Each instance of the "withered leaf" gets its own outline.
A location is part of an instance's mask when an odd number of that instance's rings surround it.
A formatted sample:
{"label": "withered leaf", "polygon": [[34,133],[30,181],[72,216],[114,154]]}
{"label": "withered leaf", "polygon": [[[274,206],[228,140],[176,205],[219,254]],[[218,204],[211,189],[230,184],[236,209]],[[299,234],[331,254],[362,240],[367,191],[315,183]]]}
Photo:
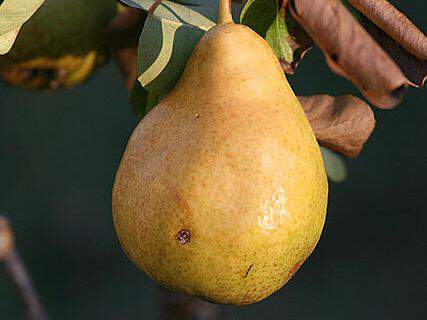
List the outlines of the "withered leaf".
{"label": "withered leaf", "polygon": [[334,151],[342,154],[348,157],[355,157],[359,155],[362,149],[364,144],[370,136],[375,126],[375,117],[369,105],[362,100],[354,96],[348,95],[335,97],[327,95],[316,95],[312,96],[297,96],[308,118],[317,139],[320,145]]}
{"label": "withered leaf", "polygon": [[396,64],[378,44],[371,37],[339,0],[290,0],[289,5],[290,11],[296,20],[303,26],[323,52],[327,62],[332,71],[352,81],[369,101],[378,107],[388,109],[397,106],[401,101],[408,85],[408,81]]}
{"label": "withered leaf", "polygon": [[418,87],[422,87],[427,79],[427,60],[422,60],[411,54],[402,46],[386,33],[377,26],[365,16],[361,16],[361,23],[364,27],[377,42],[389,55],[396,63],[407,78],[411,86]]}
{"label": "withered leaf", "polygon": [[427,38],[409,19],[386,0],[348,0],[349,3],[375,24],[395,41],[401,45],[407,52],[421,60],[427,60]]}
{"label": "withered leaf", "polygon": [[285,72],[289,74],[293,74],[301,61],[304,57],[307,52],[312,48],[313,44],[313,40],[301,26],[298,22],[294,20],[288,9],[286,9],[286,20],[288,28],[289,37],[288,37],[287,41],[292,50],[293,54],[293,58],[291,64],[285,64],[281,62],[283,68]]}

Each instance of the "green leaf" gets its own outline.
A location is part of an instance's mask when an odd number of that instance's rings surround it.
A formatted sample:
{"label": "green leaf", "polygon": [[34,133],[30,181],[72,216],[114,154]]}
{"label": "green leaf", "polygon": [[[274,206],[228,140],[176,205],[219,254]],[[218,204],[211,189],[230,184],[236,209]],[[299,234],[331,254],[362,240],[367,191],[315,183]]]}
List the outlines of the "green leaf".
{"label": "green leaf", "polygon": [[337,154],[325,148],[321,147],[321,150],[323,158],[325,168],[328,176],[330,180],[337,183],[345,181],[347,174],[347,172],[344,160]]}
{"label": "green leaf", "polygon": [[280,61],[284,61],[288,64],[291,64],[293,61],[293,51],[288,41],[290,37],[287,29],[287,25],[285,20],[286,16],[286,9],[281,9],[277,15],[272,25],[268,29],[265,38],[270,45],[273,49],[276,55]]}
{"label": "green leaf", "polygon": [[8,52],[11,48],[17,36],[19,31],[22,26],[36,11],[39,7],[43,4],[44,0],[3,0],[0,4],[0,54],[4,54]]}
{"label": "green leaf", "polygon": [[149,93],[146,89],[141,86],[140,82],[136,80],[130,92],[130,96],[129,97],[131,106],[133,111],[135,115],[139,121],[158,103],[159,97],[155,95]]}
{"label": "green leaf", "polygon": [[146,90],[160,96],[166,95],[175,85],[183,71],[187,61],[200,38],[205,34],[205,30],[178,24],[168,20],[159,20],[154,17],[149,16],[146,21],[139,43],[138,56],[138,79]]}
{"label": "green leaf", "polygon": [[[177,0],[173,1],[164,1],[146,21],[140,38],[138,50],[138,79],[147,94],[151,97],[157,97],[153,101],[169,93],[177,83],[194,48],[205,32],[214,26],[218,15],[218,1],[204,0]],[[148,10],[154,1],[142,0],[121,0],[126,3],[144,10]],[[242,5],[236,4],[232,9],[240,12]],[[145,111],[139,113],[145,114]]]}
{"label": "green leaf", "polygon": [[311,49],[312,40],[302,28],[287,12],[285,7],[279,9],[279,4],[278,0],[249,0],[243,8],[240,18],[241,23],[249,27],[255,31],[261,36],[265,38],[272,48],[279,59],[285,72],[292,74],[307,50]]}
{"label": "green leaf", "polygon": [[[218,3],[208,0],[189,0],[185,1],[163,1],[151,16],[147,18],[140,40],[138,52],[138,79],[143,87],[151,94],[158,96],[162,96],[166,94],[174,87],[182,72],[188,59],[197,43],[207,30],[213,27],[217,18],[218,12]],[[141,9],[148,10],[154,1],[148,0],[132,0],[131,2],[138,5]]]}
{"label": "green leaf", "polygon": [[261,36],[265,38],[269,29],[274,23],[278,14],[278,0],[249,0],[244,7],[241,13],[240,18],[240,22],[245,25],[249,27],[256,32]]}

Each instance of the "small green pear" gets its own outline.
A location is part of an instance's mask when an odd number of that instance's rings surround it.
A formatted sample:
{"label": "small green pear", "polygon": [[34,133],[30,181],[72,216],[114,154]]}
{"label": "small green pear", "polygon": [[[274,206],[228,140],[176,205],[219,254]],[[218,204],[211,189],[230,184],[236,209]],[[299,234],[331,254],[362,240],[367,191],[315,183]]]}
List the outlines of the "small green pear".
{"label": "small green pear", "polygon": [[233,23],[223,4],[219,24],[206,33],[196,47],[175,89],[158,104],[139,124],[131,136],[116,176],[113,193],[113,216],[117,235],[124,250],[131,260],[157,282],[170,289],[217,303],[243,305],[254,303],[267,297],[282,287],[294,274],[313,251],[320,237],[325,220],[328,188],[326,176],[319,147],[303,110],[287,81],[277,58],[267,42],[247,27]]}

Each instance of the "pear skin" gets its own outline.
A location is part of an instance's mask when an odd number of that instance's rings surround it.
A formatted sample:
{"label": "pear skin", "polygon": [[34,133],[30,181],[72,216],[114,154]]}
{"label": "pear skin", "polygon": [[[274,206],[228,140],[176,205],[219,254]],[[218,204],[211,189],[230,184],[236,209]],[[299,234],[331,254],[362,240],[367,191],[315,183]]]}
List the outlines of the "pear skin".
{"label": "pear skin", "polygon": [[242,305],[254,303],[267,297],[286,284],[314,249],[320,237],[326,215],[328,184],[319,147],[302,108],[288,83],[277,58],[267,42],[247,27],[232,23],[216,25],[201,40],[195,49],[178,84],[138,125],[131,137],[118,170],[113,191],[113,218],[119,241],[129,258],[152,278],[167,288],[216,303]]}

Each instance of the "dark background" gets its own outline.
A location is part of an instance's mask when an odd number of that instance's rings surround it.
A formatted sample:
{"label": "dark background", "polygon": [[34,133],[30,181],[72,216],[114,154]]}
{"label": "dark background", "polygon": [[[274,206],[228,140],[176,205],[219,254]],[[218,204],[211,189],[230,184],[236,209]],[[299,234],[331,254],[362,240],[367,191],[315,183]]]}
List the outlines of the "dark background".
{"label": "dark background", "polygon": [[[114,233],[111,214],[111,190],[115,172],[130,133],[136,124],[118,68],[113,62],[99,71],[84,85],[71,90],[45,94],[0,86],[0,212],[10,218],[16,232],[17,244],[27,264],[52,319],[155,319],[158,313],[158,287],[143,273],[137,270],[122,253]],[[426,131],[427,107],[425,90],[410,89],[403,104],[393,111],[376,111],[377,127],[361,156],[354,160],[346,160],[349,174],[345,183],[331,185],[328,217],[320,243],[311,257],[287,286],[263,302],[247,307],[227,307],[234,319],[426,319],[427,263],[426,253],[427,229],[426,207],[427,157]],[[290,77],[291,83],[299,94],[327,93],[334,94],[357,93],[350,84],[329,72],[317,48],[304,60],[295,76]],[[19,319],[19,307],[4,276],[0,272],[0,319]],[[426,29],[427,1],[393,1],[421,28]]]}

